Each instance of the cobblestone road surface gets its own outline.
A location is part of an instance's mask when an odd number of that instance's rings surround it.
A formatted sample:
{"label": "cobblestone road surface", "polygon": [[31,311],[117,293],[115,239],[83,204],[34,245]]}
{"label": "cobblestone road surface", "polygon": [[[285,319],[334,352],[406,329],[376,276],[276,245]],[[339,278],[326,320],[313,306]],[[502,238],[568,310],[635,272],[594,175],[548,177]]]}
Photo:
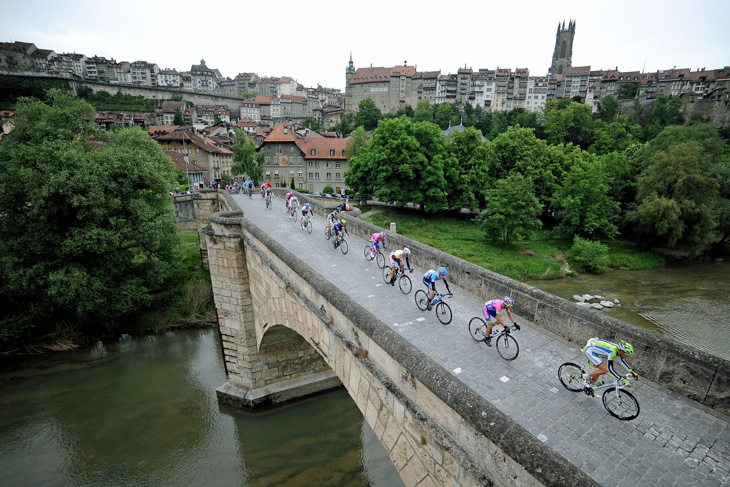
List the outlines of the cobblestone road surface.
{"label": "cobblestone road surface", "polygon": [[[375,262],[367,262],[362,254],[367,241],[348,236],[349,252],[345,256],[323,237],[326,219],[315,214],[313,233],[309,235],[285,214],[283,198],[274,199],[273,210],[266,210],[262,198],[237,195],[235,199],[248,219],[266,231],[295,254],[432,358],[542,441],[604,486],[630,485],[649,486],[730,486],[730,431],[728,417],[645,380],[633,381],[632,392],[640,402],[641,414],[634,421],[620,421],[607,414],[600,399],[566,391],[557,379],[557,367],[566,360],[584,364],[585,359],[575,347],[515,316],[522,329],[513,333],[520,346],[519,357],[510,363],[500,358],[496,350],[473,340],[468,333],[468,323],[471,317],[480,315],[484,301],[502,296],[476,296],[460,289],[458,282],[448,282],[455,297],[448,302],[453,311],[453,323],[445,326],[438,322],[433,311],[423,313],[415,305],[414,292],[422,287],[421,278],[428,269],[417,268],[412,275],[413,289],[408,296],[385,283]],[[437,283],[437,290],[445,290],[442,283]]]}

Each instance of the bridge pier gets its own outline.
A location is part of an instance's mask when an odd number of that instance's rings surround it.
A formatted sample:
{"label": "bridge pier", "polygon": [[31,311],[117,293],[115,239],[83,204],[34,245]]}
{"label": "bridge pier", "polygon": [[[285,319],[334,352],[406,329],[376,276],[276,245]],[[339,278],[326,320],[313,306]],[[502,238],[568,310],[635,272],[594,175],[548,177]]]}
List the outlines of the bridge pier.
{"label": "bridge pier", "polygon": [[[216,390],[219,401],[238,407],[252,409],[284,402],[340,386],[341,381],[312,346],[292,329],[272,323],[257,326],[252,301],[250,271],[247,264],[246,245],[242,237],[241,211],[229,211],[213,216],[200,232],[206,252],[218,317],[221,343],[227,374],[227,381]],[[281,308],[283,316],[301,316],[300,307],[295,296],[269,296],[269,305]],[[256,329],[265,331],[266,340],[258,333]]]}

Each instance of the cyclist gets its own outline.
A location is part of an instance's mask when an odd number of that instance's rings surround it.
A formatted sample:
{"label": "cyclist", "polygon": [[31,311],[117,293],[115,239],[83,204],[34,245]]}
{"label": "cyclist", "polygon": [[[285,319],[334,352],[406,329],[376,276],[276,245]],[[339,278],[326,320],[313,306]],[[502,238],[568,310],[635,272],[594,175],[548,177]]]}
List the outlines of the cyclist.
{"label": "cyclist", "polygon": [[383,250],[387,250],[386,241],[386,237],[385,232],[373,233],[371,237],[371,242],[373,246],[373,254],[377,253],[380,242],[382,242]]}
{"label": "cyclist", "polygon": [[271,188],[267,187],[265,190],[265,203],[268,205],[273,197],[273,192]]}
{"label": "cyclist", "polygon": [[338,244],[339,240],[339,235],[343,232],[349,235],[346,225],[346,221],[343,217],[343,219],[336,221],[333,226],[335,238],[334,236],[334,247],[336,248]]}
{"label": "cyclist", "polygon": [[309,203],[306,203],[302,209],[302,215],[303,223],[305,226],[311,217],[313,220],[313,212]]}
{"label": "cyclist", "polygon": [[401,273],[403,272],[403,266],[402,259],[405,258],[406,264],[409,271],[414,272],[410,265],[409,258],[411,254],[411,250],[406,247],[401,250],[394,250],[390,255],[390,262],[391,270],[390,283],[393,287],[395,285],[396,263]]}
{"label": "cyclist", "polygon": [[441,279],[443,280],[448,292],[451,293],[450,289],[446,280],[446,276],[447,272],[446,268],[442,266],[437,270],[430,270],[423,276],[423,282],[429,290],[428,296],[429,298],[429,303],[426,310],[431,310],[437,299],[435,296],[436,293],[435,282]]}
{"label": "cyclist", "polygon": [[327,228],[327,232],[330,233],[332,230],[332,225],[338,221],[339,219],[339,214],[337,210],[336,209],[330,213],[327,217],[328,224]]}
{"label": "cyclist", "polygon": [[512,315],[510,310],[514,304],[514,299],[510,297],[506,297],[503,299],[495,299],[486,302],[483,308],[483,313],[487,326],[486,337],[484,340],[487,346],[491,347],[491,332],[495,322],[503,327],[506,327],[501,315],[502,311],[506,311],[509,318],[516,330],[520,329]]}
{"label": "cyclist", "polygon": [[289,218],[292,218],[292,216],[296,216],[296,209],[298,208],[299,204],[297,196],[293,195],[289,198],[288,204],[289,210]]}
{"label": "cyclist", "polygon": [[[630,344],[622,339],[618,344],[605,340],[596,337],[589,339],[582,351],[592,365],[597,368],[583,375],[584,387],[590,387],[593,385],[602,385],[602,382],[596,382],[600,376],[609,373],[617,378],[621,377],[615,370],[613,366],[613,361],[618,358],[620,365],[630,373],[638,380],[639,376],[633,371],[625,361],[623,357],[634,354],[634,347]],[[624,378],[619,379],[626,385],[628,381]]]}
{"label": "cyclist", "polygon": [[288,192],[287,192],[285,196],[285,208],[288,212],[289,206],[289,201],[293,194],[294,193]]}

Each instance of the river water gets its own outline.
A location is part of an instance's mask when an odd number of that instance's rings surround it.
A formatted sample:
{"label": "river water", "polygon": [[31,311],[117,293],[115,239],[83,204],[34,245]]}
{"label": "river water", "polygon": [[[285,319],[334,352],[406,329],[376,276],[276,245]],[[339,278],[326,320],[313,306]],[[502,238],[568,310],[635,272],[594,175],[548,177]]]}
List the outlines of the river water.
{"label": "river water", "polygon": [[730,262],[679,261],[661,268],[637,271],[613,271],[600,275],[582,274],[578,277],[549,281],[525,281],[530,285],[572,301],[572,295],[592,294],[620,300],[621,306],[599,311],[616,318],[669,336],[726,360],[730,360],[730,349],[727,345],[730,341]]}
{"label": "river water", "polygon": [[267,411],[254,414],[218,404],[214,390],[226,380],[215,329],[179,331],[136,339],[126,338],[111,344],[98,344],[90,349],[32,358],[0,366],[0,486],[22,486],[231,486],[248,487],[291,486],[403,486],[386,452],[345,390],[340,389]]}

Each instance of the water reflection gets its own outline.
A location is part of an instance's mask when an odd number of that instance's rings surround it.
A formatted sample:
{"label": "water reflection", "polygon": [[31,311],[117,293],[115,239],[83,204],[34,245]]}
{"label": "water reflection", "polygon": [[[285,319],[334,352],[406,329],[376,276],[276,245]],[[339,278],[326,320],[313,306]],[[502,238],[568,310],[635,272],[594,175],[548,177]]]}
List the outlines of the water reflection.
{"label": "water reflection", "polygon": [[572,301],[572,295],[585,293],[619,299],[621,307],[601,311],[617,318],[667,335],[726,360],[730,360],[730,350],[725,346],[730,340],[730,262],[679,262],[662,268],[642,271],[613,271],[599,276],[583,274],[575,278],[550,281],[526,281],[531,285]]}
{"label": "water reflection", "polygon": [[402,485],[392,463],[344,389],[261,414],[251,414],[218,405],[214,391],[225,379],[215,332],[208,330],[176,333],[93,347],[86,351],[42,357],[2,366],[0,373],[0,482],[3,486],[108,485],[142,486],[203,485],[269,486],[324,485],[382,486]]}

